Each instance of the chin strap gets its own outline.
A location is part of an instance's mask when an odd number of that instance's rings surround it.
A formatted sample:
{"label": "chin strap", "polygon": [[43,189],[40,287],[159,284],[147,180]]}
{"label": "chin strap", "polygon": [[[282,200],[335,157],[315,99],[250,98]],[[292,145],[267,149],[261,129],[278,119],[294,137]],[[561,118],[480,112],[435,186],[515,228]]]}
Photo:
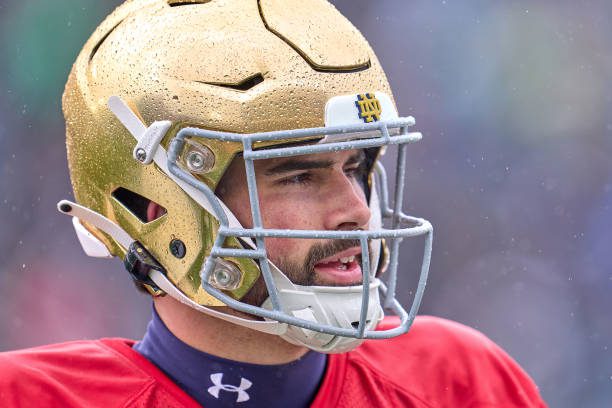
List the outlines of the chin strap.
{"label": "chin strap", "polygon": [[[148,254],[141,245],[119,226],[104,216],[88,208],[67,200],[63,200],[58,203],[59,212],[73,217],[73,223],[76,227],[79,239],[89,256],[92,251],[85,248],[105,248],[105,245],[81,224],[80,219],[106,233],[124,248],[134,248],[134,253],[138,253],[138,248],[142,248],[144,254],[135,261],[129,259],[129,251],[124,262],[133,264],[137,262],[149,266],[146,276],[132,275],[143,283],[152,284],[157,288],[178,301],[205,314],[245,327],[269,334],[278,335],[289,342],[321,352],[332,353],[344,352],[356,347],[364,340],[331,335],[293,326],[273,320],[260,321],[243,318],[200,305],[189,298],[171,283],[161,266],[155,268],[150,265],[158,265],[154,259],[146,261]],[[340,287],[306,286],[295,285],[275,266],[271,265],[275,282],[283,299],[283,303],[288,308],[287,312],[298,318],[315,322],[326,321],[345,327],[350,327],[352,323],[358,319],[362,290],[362,286]],[[379,279],[374,279],[370,286],[371,305],[374,306],[368,314],[368,330],[373,329],[383,316],[378,299]],[[342,303],[345,307],[332,307],[338,300],[338,294],[342,294]],[[346,310],[347,301],[353,306]],[[268,307],[269,299],[262,307]]]}
{"label": "chin strap", "polygon": [[[134,248],[136,253],[138,248],[142,248],[138,242],[130,237],[128,233],[112,221],[100,214],[88,208],[67,200],[63,200],[58,203],[58,210],[62,213],[73,217],[73,223],[79,225],[77,232],[80,241],[89,256],[88,248],[96,248],[105,247],[101,241],[82,226],[80,219],[96,227],[110,236],[124,248]],[[173,285],[165,275],[162,266],[158,268],[149,268],[147,276],[140,276],[138,280],[148,284],[154,283],[156,287],[178,301],[201,312],[235,324],[263,332],[276,335],[283,335],[287,330],[287,324],[274,321],[265,321],[251,320],[228,314],[200,305],[189,298]],[[140,261],[149,266],[149,262],[144,261],[147,255]],[[134,260],[125,259],[124,262],[134,263]],[[110,256],[107,249],[106,253]]]}
{"label": "chin strap", "polygon": [[288,324],[273,321],[260,321],[247,319],[228,314],[200,305],[196,303],[181,292],[169,281],[167,277],[160,272],[155,270],[151,270],[148,275],[156,285],[170,296],[182,303],[199,311],[206,314],[238,325],[270,334],[279,335],[283,335],[287,330]]}

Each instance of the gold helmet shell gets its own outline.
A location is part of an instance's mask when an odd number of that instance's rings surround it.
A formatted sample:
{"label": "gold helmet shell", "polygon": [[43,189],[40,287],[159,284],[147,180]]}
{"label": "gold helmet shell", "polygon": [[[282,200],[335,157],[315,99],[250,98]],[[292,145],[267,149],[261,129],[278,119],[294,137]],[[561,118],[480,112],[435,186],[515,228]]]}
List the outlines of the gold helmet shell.
{"label": "gold helmet shell", "polygon": [[[193,301],[205,306],[223,305],[201,288],[199,273],[216,237],[218,221],[192,199],[155,165],[143,166],[131,156],[136,143],[133,137],[106,106],[110,96],[120,96],[147,126],[156,121],[169,120],[174,124],[162,142],[165,148],[174,133],[185,126],[239,133],[248,133],[324,126],[324,105],[333,96],[375,90],[391,94],[386,77],[374,53],[362,35],[330,4],[322,0],[213,0],[207,1],[131,0],[116,9],[96,30],[82,49],[70,73],[63,98],[63,109],[66,121],[68,163],[76,201],[121,226],[134,239],[141,243],[165,269],[171,282]],[[213,190],[233,158],[242,148],[241,143],[211,142],[206,146],[215,158],[208,172],[197,176]],[[148,222],[119,198],[122,191],[153,201],[167,210],[163,216]],[[241,283],[230,294],[239,300],[259,277],[259,269],[251,259],[233,259],[243,272]],[[90,224],[86,228],[107,246],[112,254],[123,258],[127,250],[105,233]],[[183,257],[174,256],[169,246],[176,238],[184,243],[186,249]],[[237,242],[228,242],[227,246],[238,246]]]}

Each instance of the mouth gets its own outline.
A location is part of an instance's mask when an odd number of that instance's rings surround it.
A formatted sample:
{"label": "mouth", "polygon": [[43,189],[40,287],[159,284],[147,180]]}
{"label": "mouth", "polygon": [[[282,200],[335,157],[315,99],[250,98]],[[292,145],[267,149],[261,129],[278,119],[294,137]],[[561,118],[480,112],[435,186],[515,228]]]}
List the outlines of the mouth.
{"label": "mouth", "polygon": [[347,286],[356,285],[360,285],[362,281],[361,254],[361,250],[358,246],[340,252],[324,259],[315,264],[314,268],[321,283],[325,285]]}

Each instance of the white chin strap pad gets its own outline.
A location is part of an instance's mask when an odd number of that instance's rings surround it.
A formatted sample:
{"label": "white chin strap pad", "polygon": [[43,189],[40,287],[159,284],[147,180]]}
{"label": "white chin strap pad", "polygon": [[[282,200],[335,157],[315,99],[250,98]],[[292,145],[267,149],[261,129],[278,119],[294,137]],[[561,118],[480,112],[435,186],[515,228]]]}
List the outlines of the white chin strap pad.
{"label": "white chin strap pad", "polygon": [[[272,273],[284,312],[295,317],[318,324],[322,324],[349,329],[355,329],[360,319],[363,286],[330,287],[326,286],[303,286],[294,284],[274,265],[270,263]],[[280,337],[291,343],[307,347],[318,352],[329,353],[339,353],[348,351],[360,345],[364,341],[361,339],[344,337],[327,334],[299,327],[288,325],[286,333]],[[369,303],[366,320],[366,330],[373,330],[384,316],[379,299],[379,279],[374,279],[371,283],[369,289]],[[268,298],[262,306],[268,309],[272,308],[271,302]]]}

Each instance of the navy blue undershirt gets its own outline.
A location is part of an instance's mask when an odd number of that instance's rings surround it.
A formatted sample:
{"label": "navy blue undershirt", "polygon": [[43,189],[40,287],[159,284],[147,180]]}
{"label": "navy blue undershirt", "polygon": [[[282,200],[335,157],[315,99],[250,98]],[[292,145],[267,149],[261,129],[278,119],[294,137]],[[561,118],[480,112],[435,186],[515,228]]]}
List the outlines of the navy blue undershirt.
{"label": "navy blue undershirt", "polygon": [[324,374],[326,365],[326,355],[310,351],[301,358],[288,364],[274,365],[262,365],[238,362],[222,358],[199,351],[184,343],[170,332],[153,307],[153,315],[143,339],[135,345],[134,349],[153,363],[188,394],[206,408],[225,407],[307,407],[312,402]]}

